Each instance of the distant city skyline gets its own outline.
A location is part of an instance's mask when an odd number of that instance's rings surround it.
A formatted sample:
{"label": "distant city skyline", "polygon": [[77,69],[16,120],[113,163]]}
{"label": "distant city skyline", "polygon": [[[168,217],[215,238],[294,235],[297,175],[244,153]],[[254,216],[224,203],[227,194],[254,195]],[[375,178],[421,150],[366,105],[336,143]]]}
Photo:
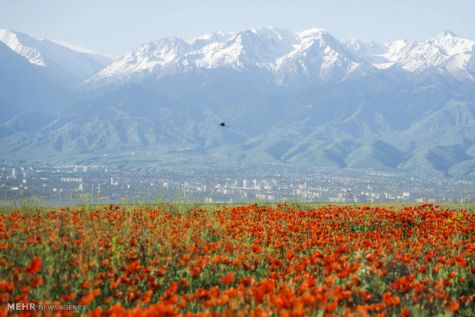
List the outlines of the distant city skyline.
{"label": "distant city skyline", "polygon": [[415,1],[403,0],[398,1],[352,0],[331,1],[327,0],[314,1],[252,0],[232,1],[223,0],[219,1],[205,0],[201,1],[181,0],[176,1],[162,0],[158,1],[144,0],[135,1],[115,0],[92,1],[86,0],[80,2],[60,0],[36,1],[31,0],[19,1],[8,1],[0,0],[0,28],[20,31],[38,38],[46,38],[83,51],[93,51],[110,56],[118,57],[132,50],[143,43],[169,36],[176,36],[187,39],[217,31],[241,31],[246,29],[273,26],[294,31],[299,31],[314,27],[322,27],[342,40],[355,38],[365,41],[390,41],[398,39],[425,40],[447,30],[468,38],[475,39],[475,20],[472,15],[475,10],[475,0],[442,0],[438,1],[426,0]]}

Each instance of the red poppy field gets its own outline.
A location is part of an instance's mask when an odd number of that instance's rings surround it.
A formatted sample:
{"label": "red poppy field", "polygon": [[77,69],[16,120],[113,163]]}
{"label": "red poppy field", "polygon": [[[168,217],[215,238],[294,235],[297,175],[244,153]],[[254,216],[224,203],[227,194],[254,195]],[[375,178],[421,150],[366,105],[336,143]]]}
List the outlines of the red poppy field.
{"label": "red poppy field", "polygon": [[[14,315],[171,316],[360,316],[373,315],[398,316],[475,316],[475,213],[465,210],[451,210],[428,204],[412,207],[329,206],[306,210],[283,204],[269,206],[252,204],[247,206],[223,206],[205,209],[195,208],[177,208],[172,205],[154,207],[108,206],[93,210],[74,208],[28,211],[12,211],[0,213],[0,315]],[[32,310],[8,311],[8,303],[26,303],[64,305],[83,305],[84,311],[44,311]]]}

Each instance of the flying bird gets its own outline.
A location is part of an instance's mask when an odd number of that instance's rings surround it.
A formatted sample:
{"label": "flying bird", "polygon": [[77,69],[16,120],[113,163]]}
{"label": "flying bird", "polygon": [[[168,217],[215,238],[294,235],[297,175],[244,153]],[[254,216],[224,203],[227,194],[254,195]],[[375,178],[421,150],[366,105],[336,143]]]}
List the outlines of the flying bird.
{"label": "flying bird", "polygon": [[231,127],[227,126],[225,122],[222,122],[218,125],[221,127],[224,127],[229,128]]}

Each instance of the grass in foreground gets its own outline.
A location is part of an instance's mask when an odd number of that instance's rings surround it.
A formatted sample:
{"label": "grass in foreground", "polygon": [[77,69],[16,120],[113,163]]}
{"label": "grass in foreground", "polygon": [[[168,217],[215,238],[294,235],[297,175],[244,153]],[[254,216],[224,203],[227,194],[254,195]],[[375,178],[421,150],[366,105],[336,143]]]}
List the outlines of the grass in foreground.
{"label": "grass in foreground", "polygon": [[425,316],[444,315],[473,316],[475,289],[475,213],[463,209],[451,210],[429,204],[396,208],[377,206],[299,206],[294,204],[194,207],[163,204],[159,206],[107,206],[95,209],[71,208],[26,210],[0,213],[0,314],[7,314],[6,302],[24,302],[85,305],[84,314],[99,315],[209,315],[300,316],[380,314],[394,316]]}

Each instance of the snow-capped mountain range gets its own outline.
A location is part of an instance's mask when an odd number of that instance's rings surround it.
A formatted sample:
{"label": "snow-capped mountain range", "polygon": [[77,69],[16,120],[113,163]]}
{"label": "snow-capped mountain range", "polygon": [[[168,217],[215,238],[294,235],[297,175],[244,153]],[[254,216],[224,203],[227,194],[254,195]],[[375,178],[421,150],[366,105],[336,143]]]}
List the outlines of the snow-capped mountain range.
{"label": "snow-capped mountain range", "polygon": [[447,31],[442,33],[430,40],[422,42],[412,42],[404,40],[400,40],[384,44],[376,43],[362,43],[356,40],[350,41],[347,45],[366,59],[379,69],[384,69],[392,67],[398,67],[406,71],[411,72],[437,71],[443,73],[448,73],[459,79],[474,80],[474,70],[473,66],[475,41],[460,37],[451,32]]}
{"label": "snow-capped mountain range", "polygon": [[386,43],[371,42],[367,43],[356,40],[342,42],[323,29],[315,28],[296,33],[272,27],[257,30],[253,29],[235,33],[216,32],[188,40],[172,37],[146,43],[135,50],[113,61],[103,56],[78,52],[46,39],[38,40],[22,33],[0,29],[0,40],[12,50],[26,59],[32,64],[48,68],[81,79],[87,83],[104,81],[136,81],[148,76],[163,77],[168,75],[206,69],[230,68],[242,71],[252,69],[259,69],[274,74],[282,83],[303,76],[324,81],[343,80],[355,74],[360,76],[376,70],[399,68],[408,72],[440,72],[449,74],[461,80],[475,80],[475,41],[461,37],[449,31],[444,32],[429,40],[421,42],[402,40]]}
{"label": "snow-capped mountain range", "polygon": [[[39,40],[18,32],[0,30],[0,159],[49,161],[53,157],[58,162],[103,162],[121,164],[134,161],[161,162],[198,161],[216,164],[240,161],[257,163],[272,162],[340,167],[413,170],[423,168],[454,176],[475,176],[475,42],[447,31],[423,42],[400,40],[387,43],[352,41],[341,41],[325,30],[317,28],[296,32],[274,28],[265,28],[232,33],[218,32],[187,40],[172,37],[146,43],[131,52],[112,61],[99,55],[79,52],[48,40]],[[233,129],[220,129],[216,122],[228,122]],[[134,157],[123,157],[129,152],[135,153]]]}
{"label": "snow-capped mountain range", "polygon": [[343,80],[355,74],[362,75],[372,71],[396,67],[409,72],[435,71],[448,73],[460,79],[474,80],[474,41],[460,37],[450,32],[445,32],[428,41],[416,42],[401,40],[388,43],[365,43],[355,40],[343,43],[324,30],[316,28],[296,33],[275,28],[265,28],[258,30],[249,30],[237,33],[215,33],[189,40],[183,40],[175,37],[163,39],[145,44],[132,52],[116,60],[93,77],[89,81],[111,80],[138,80],[149,75],[161,77],[173,74],[203,69],[232,68],[237,70],[260,69],[270,72],[280,79],[295,80],[298,76],[317,78],[324,81]]}

